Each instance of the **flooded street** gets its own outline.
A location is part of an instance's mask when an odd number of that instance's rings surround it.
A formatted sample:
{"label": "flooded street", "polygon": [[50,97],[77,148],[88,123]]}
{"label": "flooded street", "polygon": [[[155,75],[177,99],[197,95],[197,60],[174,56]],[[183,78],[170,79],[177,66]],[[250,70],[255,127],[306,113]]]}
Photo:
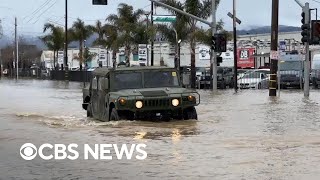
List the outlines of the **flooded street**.
{"label": "flooded street", "polygon": [[[0,179],[150,179],[277,179],[314,179],[320,179],[320,91],[312,90],[309,99],[304,99],[302,90],[291,90],[281,91],[281,98],[269,99],[267,90],[247,90],[234,94],[233,90],[220,91],[216,94],[206,91],[198,91],[201,95],[201,103],[197,108],[199,121],[144,122],[136,121],[102,122],[95,121],[86,117],[86,112],[81,108],[82,98],[82,83],[27,80],[17,82],[1,79],[0,84]],[[148,156],[146,160],[82,160],[43,160],[38,157],[31,161],[26,161],[21,158],[19,152],[20,146],[28,142],[38,145],[46,143],[55,144],[99,144],[103,143],[122,144],[143,143],[147,145],[146,149]]]}

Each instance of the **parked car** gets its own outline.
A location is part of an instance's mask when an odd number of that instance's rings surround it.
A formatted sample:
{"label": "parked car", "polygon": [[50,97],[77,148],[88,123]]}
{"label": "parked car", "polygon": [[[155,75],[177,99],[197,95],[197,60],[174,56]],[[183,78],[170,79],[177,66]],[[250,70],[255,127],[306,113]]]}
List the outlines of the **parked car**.
{"label": "parked car", "polygon": [[303,78],[304,61],[302,60],[301,55],[285,55],[281,57],[280,58],[280,63],[279,67],[280,75],[280,84],[281,88],[293,87],[298,88],[302,88],[304,83]]}
{"label": "parked car", "polygon": [[[217,72],[217,85],[219,89],[225,89],[227,86],[231,88],[234,86],[233,75],[233,69],[230,67],[218,67]],[[200,89],[206,88],[209,88],[211,79],[210,70],[210,68],[197,68],[197,83],[198,87],[200,83]]]}
{"label": "parked car", "polygon": [[311,81],[310,81],[315,88],[318,88],[320,84],[320,54],[315,54],[312,61],[311,66],[311,75],[310,77]]}
{"label": "parked car", "polygon": [[267,74],[267,72],[263,72],[263,71],[256,70],[256,71],[249,72],[245,74],[242,78],[239,79],[237,83],[238,83],[238,88],[243,89],[265,89],[269,87],[269,78]]}

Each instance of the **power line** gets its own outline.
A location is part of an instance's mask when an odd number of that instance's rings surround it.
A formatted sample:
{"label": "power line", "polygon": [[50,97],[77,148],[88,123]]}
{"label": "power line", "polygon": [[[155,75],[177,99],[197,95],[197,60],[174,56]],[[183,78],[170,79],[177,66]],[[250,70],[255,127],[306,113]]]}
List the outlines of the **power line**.
{"label": "power line", "polygon": [[[22,19],[24,20],[28,17],[33,16],[37,13],[49,3],[51,3],[49,2],[53,0],[46,0],[45,2],[36,9],[29,15],[28,15]],[[28,22],[30,22],[32,19],[32,17],[31,17]]]}
{"label": "power line", "polygon": [[52,7],[57,3],[57,0],[55,0],[55,2],[45,10],[37,17],[37,20],[32,24],[34,24],[39,21],[41,16],[45,13]]}

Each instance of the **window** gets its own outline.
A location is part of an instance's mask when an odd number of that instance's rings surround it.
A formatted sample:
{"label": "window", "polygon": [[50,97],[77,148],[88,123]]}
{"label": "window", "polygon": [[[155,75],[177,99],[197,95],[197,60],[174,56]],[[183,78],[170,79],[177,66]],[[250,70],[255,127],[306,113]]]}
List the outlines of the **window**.
{"label": "window", "polygon": [[126,89],[138,89],[143,88],[142,81],[142,73],[138,72],[131,72],[127,73],[116,73],[114,77],[114,84],[113,88],[117,90]]}
{"label": "window", "polygon": [[92,81],[92,89],[97,90],[97,85],[98,85],[97,81],[97,77],[95,77]]}
{"label": "window", "polygon": [[173,71],[151,71],[149,72],[145,72],[144,74],[145,84],[145,88],[149,88],[164,87],[174,87],[179,86],[179,82],[177,76],[177,72]]}
{"label": "window", "polygon": [[100,77],[99,80],[98,87],[99,85],[99,90],[103,90],[103,86],[101,85],[104,83],[104,79],[106,78]]}

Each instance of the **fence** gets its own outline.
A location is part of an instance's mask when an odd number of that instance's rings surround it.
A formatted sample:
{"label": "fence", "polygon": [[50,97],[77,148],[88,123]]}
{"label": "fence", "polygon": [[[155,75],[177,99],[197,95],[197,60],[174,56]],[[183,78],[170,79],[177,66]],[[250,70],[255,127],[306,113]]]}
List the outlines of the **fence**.
{"label": "fence", "polygon": [[64,80],[80,82],[90,82],[90,81],[92,77],[92,72],[90,71],[68,71],[67,75],[65,71],[52,70],[51,72],[50,70],[50,79],[53,80],[58,80],[62,81]]}

